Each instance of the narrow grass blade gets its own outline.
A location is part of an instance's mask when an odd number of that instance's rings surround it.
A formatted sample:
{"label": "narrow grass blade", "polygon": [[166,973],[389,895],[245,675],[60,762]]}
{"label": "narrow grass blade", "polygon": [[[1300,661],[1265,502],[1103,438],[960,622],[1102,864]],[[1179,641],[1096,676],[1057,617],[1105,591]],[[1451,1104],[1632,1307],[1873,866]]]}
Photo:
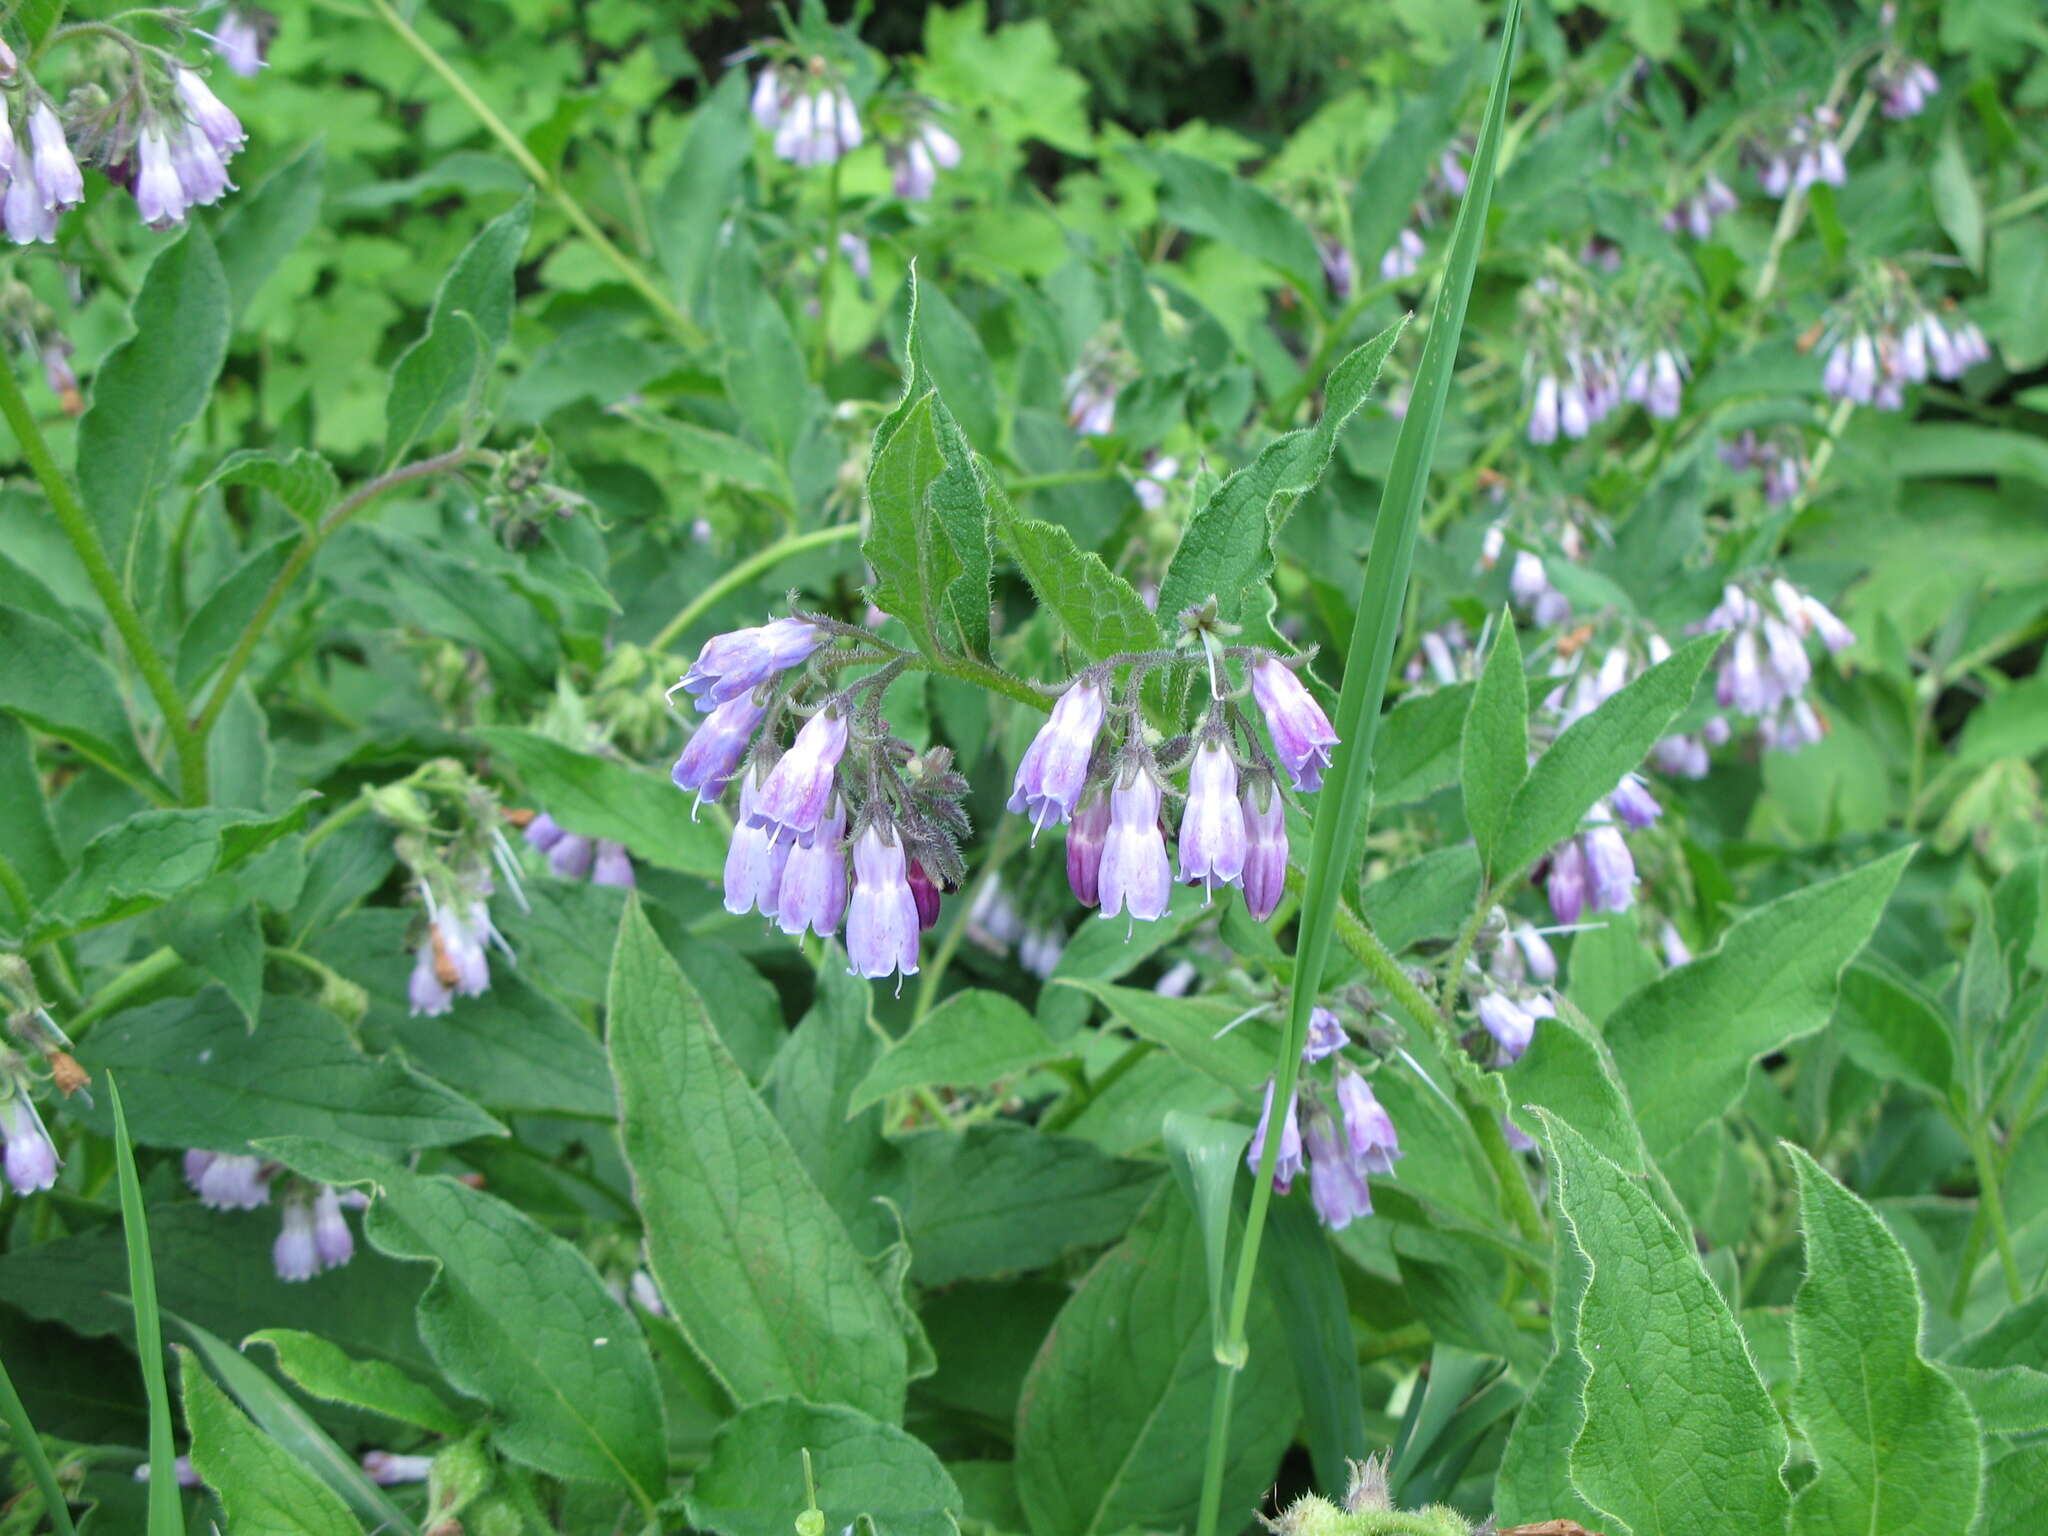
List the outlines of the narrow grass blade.
{"label": "narrow grass blade", "polygon": [[0,1364],[0,1419],[6,1423],[11,1447],[26,1463],[47,1507],[52,1528],[60,1536],[76,1536],[76,1530],[55,1473],[29,1419],[26,1409],[4,1368]]}
{"label": "narrow grass blade", "polygon": [[148,1411],[149,1483],[146,1536],[185,1536],[180,1492],[176,1478],[172,1418],[167,1384],[161,1321],[141,1191],[119,1089],[109,1073],[107,1085],[113,1113],[120,1202],[129,1269],[129,1292],[134,1311],[137,1347],[143,1375]]}

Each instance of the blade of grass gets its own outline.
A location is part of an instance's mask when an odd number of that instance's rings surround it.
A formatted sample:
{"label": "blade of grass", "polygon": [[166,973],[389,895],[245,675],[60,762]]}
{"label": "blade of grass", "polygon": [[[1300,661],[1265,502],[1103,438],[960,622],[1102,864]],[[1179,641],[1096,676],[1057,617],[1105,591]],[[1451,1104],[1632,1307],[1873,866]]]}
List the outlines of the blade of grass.
{"label": "blade of grass", "polygon": [[107,1082],[114,1122],[119,1193],[129,1270],[129,1287],[148,1408],[149,1485],[147,1503],[147,1536],[185,1536],[179,1487],[176,1479],[172,1420],[165,1367],[162,1328],[148,1234],[139,1181],[119,1090],[110,1072]]}
{"label": "blade of grass", "polygon": [[55,1472],[31,1423],[25,1407],[4,1368],[0,1363],[0,1415],[7,1427],[11,1446],[26,1462],[48,1510],[52,1529],[59,1536],[76,1536],[76,1530]]}
{"label": "blade of grass", "polygon": [[[1301,1046],[1331,951],[1346,864],[1364,832],[1372,795],[1374,739],[1403,610],[1422,507],[1477,262],[1499,156],[1522,1],[1509,0],[1503,21],[1497,66],[1422,356],[1380,504],[1334,723],[1340,739],[1320,797],[1304,885],[1289,1022],[1275,1068],[1275,1113],[1291,1102],[1298,1079]],[[1220,1363],[1197,1536],[1216,1536],[1231,1394],[1247,1351],[1245,1330],[1280,1135],[1265,1138],[1235,1276],[1224,1361]]]}

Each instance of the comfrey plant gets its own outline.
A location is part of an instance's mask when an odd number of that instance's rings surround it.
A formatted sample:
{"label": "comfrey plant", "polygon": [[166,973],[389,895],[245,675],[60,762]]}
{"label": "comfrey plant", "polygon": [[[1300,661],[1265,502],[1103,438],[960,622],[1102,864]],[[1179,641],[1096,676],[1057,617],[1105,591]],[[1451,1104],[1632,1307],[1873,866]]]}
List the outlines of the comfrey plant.
{"label": "comfrey plant", "polygon": [[1978,325],[1953,311],[1944,314],[1924,302],[1902,270],[1888,265],[1878,267],[1828,318],[1819,344],[1825,355],[1822,386],[1835,399],[1888,411],[1903,409],[1907,387],[1932,379],[1957,381],[1974,366],[1991,361],[1990,346]]}
{"label": "comfrey plant", "polygon": [[1829,654],[1838,654],[1855,643],[1855,634],[1825,603],[1781,577],[1755,577],[1725,586],[1720,603],[1695,627],[1696,632],[1729,634],[1730,639],[1721,656],[1714,693],[1722,707],[1756,720],[1765,747],[1792,752],[1821,740],[1825,727],[1807,689],[1814,672],[1806,647],[1807,636],[1817,637]]}

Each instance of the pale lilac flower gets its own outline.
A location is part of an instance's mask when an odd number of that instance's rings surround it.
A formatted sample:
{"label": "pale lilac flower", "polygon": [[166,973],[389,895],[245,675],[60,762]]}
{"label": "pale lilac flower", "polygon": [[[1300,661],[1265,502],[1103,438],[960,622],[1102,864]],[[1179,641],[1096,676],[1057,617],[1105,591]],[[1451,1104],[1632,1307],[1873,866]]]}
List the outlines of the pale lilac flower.
{"label": "pale lilac flower", "polygon": [[1545,886],[1547,898],[1556,921],[1567,926],[1575,924],[1584,909],[1588,891],[1589,877],[1584,854],[1575,836],[1567,839],[1552,850],[1550,867]]}
{"label": "pale lilac flower", "polygon": [[1332,1230],[1343,1230],[1352,1220],[1372,1214],[1371,1196],[1364,1167],[1339,1140],[1333,1118],[1319,1105],[1313,1105],[1307,1114],[1304,1141],[1311,1182],[1311,1200],[1320,1222]]}
{"label": "pale lilac flower", "polygon": [[774,133],[774,152],[779,158],[801,167],[828,166],[862,144],[864,135],[858,112],[849,94],[841,87],[834,85],[818,90],[801,91],[787,106]]}
{"label": "pale lilac flower", "polygon": [[402,1455],[380,1450],[373,1450],[363,1453],[361,1463],[364,1474],[371,1482],[380,1486],[399,1486],[427,1481],[431,1473],[433,1458],[427,1455]]}
{"label": "pale lilac flower", "polygon": [[18,170],[8,182],[0,210],[8,237],[14,244],[54,243],[59,219],[57,210],[46,207],[31,174],[24,170]]}
{"label": "pale lilac flower", "polygon": [[254,1209],[268,1204],[271,1196],[270,1181],[277,1167],[253,1155],[187,1153],[184,1172],[205,1207],[218,1210],[239,1210]]}
{"label": "pale lilac flower", "polygon": [[1692,952],[1675,926],[1667,920],[1662,926],[1660,932],[1660,944],[1667,967],[1676,968],[1690,963],[1693,958]]}
{"label": "pale lilac flower", "polygon": [[1734,708],[1740,713],[1753,716],[1763,713],[1769,705],[1756,629],[1746,626],[1739,629],[1717,676],[1716,699],[1724,708]]}
{"label": "pale lilac flower", "polygon": [[1110,818],[1098,876],[1101,915],[1108,919],[1126,911],[1130,919],[1152,921],[1165,914],[1171,899],[1172,870],[1160,824],[1161,787],[1148,767],[1133,769],[1129,782],[1113,788],[1110,794]]}
{"label": "pale lilac flower", "polygon": [[1558,393],[1558,430],[1566,438],[1575,440],[1582,439],[1589,433],[1594,417],[1582,380],[1575,375],[1565,381]]}
{"label": "pale lilac flower", "polygon": [[1252,666],[1252,692],[1265,720],[1280,762],[1294,788],[1307,791],[1319,790],[1338,738],[1324,712],[1292,669],[1272,656],[1262,654]]}
{"label": "pale lilac flower", "polygon": [[4,1134],[4,1168],[7,1181],[19,1194],[26,1195],[48,1189],[55,1183],[58,1165],[56,1151],[27,1092],[18,1086],[4,1099],[0,1099],[0,1134]]}
{"label": "pale lilac flower", "polygon": [[1797,611],[1831,654],[1837,654],[1855,643],[1856,635],[1826,604],[1809,594],[1801,595]]}
{"label": "pale lilac flower", "polygon": [[1171,456],[1159,456],[1150,460],[1143,471],[1133,481],[1133,493],[1146,511],[1157,512],[1165,506],[1170,488],[1179,471],[1178,458]]}
{"label": "pale lilac flower", "polygon": [[1768,702],[1773,705],[1801,693],[1811,679],[1811,663],[1798,636],[1789,625],[1774,617],[1765,617],[1760,627],[1764,643],[1764,669]]}
{"label": "pale lilac flower", "polygon": [[1212,897],[1215,883],[1236,884],[1242,877],[1247,848],[1245,817],[1238,800],[1238,773],[1230,753],[1220,741],[1211,739],[1198,747],[1190,770],[1189,791],[1180,827],[1179,846],[1180,859],[1179,878],[1184,882],[1202,881],[1207,897]]}
{"label": "pale lilac flower", "polygon": [[846,808],[843,801],[835,796],[831,810],[808,845],[799,844],[789,851],[782,871],[776,901],[776,919],[783,933],[798,937],[808,928],[825,938],[836,932],[848,898],[845,848]]}
{"label": "pale lilac flower", "polygon": [[1698,737],[1690,735],[1674,735],[1660,739],[1651,750],[1650,759],[1659,772],[1670,776],[1698,780],[1706,777],[1711,766],[1706,744]]}
{"label": "pale lilac flower", "polygon": [[595,857],[596,847],[594,840],[580,835],[565,832],[554,841],[547,855],[550,870],[556,877],[579,881],[588,875]]}
{"label": "pale lilac flower", "polygon": [[1110,823],[1110,797],[1103,789],[1098,788],[1085,796],[1076,810],[1068,827],[1066,841],[1066,866],[1070,889],[1083,907],[1096,907],[1100,897],[1100,875]]}
{"label": "pale lilac flower", "polygon": [[313,1277],[321,1268],[315,1241],[312,1211],[309,1202],[293,1196],[282,1204],[281,1229],[273,1247],[273,1264],[279,1279],[288,1283],[303,1282]]}
{"label": "pale lilac flower", "polygon": [[1042,980],[1049,979],[1056,970],[1065,949],[1065,937],[1055,929],[1037,928],[1026,932],[1019,944],[1017,954],[1019,964],[1027,972]]}
{"label": "pale lilac flower", "polygon": [[1476,1011],[1480,1022],[1495,1042],[1497,1049],[1495,1065],[1505,1066],[1513,1063],[1525,1052],[1533,1036],[1535,1017],[1530,1011],[1505,993],[1488,991],[1477,1000]]}
{"label": "pale lilac flower", "polygon": [[1917,327],[1921,334],[1924,349],[1928,357],[1930,370],[1935,377],[1945,380],[1957,379],[1966,369],[1967,365],[1960,356],[1952,338],[1935,314],[1928,312],[1921,317]]}
{"label": "pale lilac flower", "polygon": [[234,188],[221,157],[207,136],[196,124],[187,123],[172,136],[170,143],[171,161],[187,205],[207,206],[217,202],[224,192]]}
{"label": "pale lilac flower", "polygon": [[1167,969],[1154,984],[1152,990],[1155,995],[1166,998],[1179,998],[1187,996],[1200,978],[1200,972],[1192,961],[1182,957]]}
{"label": "pale lilac flower", "polygon": [[440,981],[432,942],[420,943],[416,950],[414,965],[408,981],[409,1012],[414,1016],[436,1017],[444,1015],[452,1009],[454,991]]}
{"label": "pale lilac flower", "polygon": [[1383,255],[1379,264],[1379,275],[1383,281],[1396,281],[1415,275],[1427,248],[1420,234],[1410,227],[1403,227],[1399,232],[1394,243]]}
{"label": "pale lilac flower", "polygon": [[701,722],[672,767],[672,781],[678,789],[697,795],[692,810],[693,821],[705,800],[718,800],[736,771],[765,712],[765,706],[754,701],[751,691],[728,697]]}
{"label": "pale lilac flower", "polygon": [[1380,1104],[1364,1076],[1347,1068],[1339,1068],[1336,1079],[1336,1092],[1350,1154],[1365,1172],[1384,1176],[1392,1174],[1394,1162],[1403,1156],[1395,1126],[1384,1107]]}
{"label": "pale lilac flower", "polygon": [[0,39],[0,83],[12,82],[18,70],[18,60],[12,48]]}
{"label": "pale lilac flower", "polygon": [[591,875],[591,882],[596,885],[630,889],[636,885],[636,875],[630,855],[623,844],[614,840],[599,840],[596,846],[596,854]]}
{"label": "pale lilac flower", "polygon": [[82,173],[66,141],[61,122],[49,101],[38,101],[30,111],[28,123],[32,152],[33,177],[45,208],[55,210],[79,204],[84,196]]}
{"label": "pale lilac flower", "polygon": [[1317,243],[1325,279],[1333,297],[1340,303],[1349,299],[1355,283],[1355,269],[1351,252],[1343,242],[1329,237],[1319,237]]}
{"label": "pale lilac flower", "polygon": [[768,65],[763,68],[757,76],[750,100],[750,110],[759,128],[772,133],[780,126],[789,97],[783,73],[778,66]]}
{"label": "pale lilac flower", "polygon": [[1070,427],[1082,436],[1107,436],[1114,430],[1117,390],[1111,382],[1092,375],[1085,370],[1078,370],[1067,382],[1067,419]]}
{"label": "pale lilac flower", "polygon": [[1105,710],[1105,692],[1098,677],[1089,675],[1074,684],[1057,698],[1046,724],[1036,733],[1017,769],[1007,809],[1031,817],[1034,837],[1050,822],[1064,822],[1072,816],[1081,794]]}
{"label": "pale lilac flower", "polygon": [[869,242],[855,231],[841,230],[837,242],[839,252],[858,281],[866,284],[872,277],[872,260]]}
{"label": "pale lilac flower", "polygon": [[238,7],[230,7],[223,15],[210,39],[217,54],[232,72],[241,77],[253,77],[264,68],[265,41],[264,30],[250,14]]}
{"label": "pale lilac flower", "polygon": [[134,195],[139,216],[148,227],[160,230],[182,220],[187,206],[187,197],[171,158],[168,144],[161,130],[153,124],[141,130],[136,143],[137,168],[134,185]]}
{"label": "pale lilac flower", "polygon": [[246,131],[234,112],[221,102],[197,73],[179,66],[173,70],[174,86],[187,115],[224,161],[246,143]]}
{"label": "pale lilac flower", "polygon": [[1555,442],[1559,429],[1559,383],[1554,375],[1544,374],[1537,381],[1526,435],[1532,444],[1545,445]]}
{"label": "pale lilac flower", "polygon": [[734,830],[723,872],[724,904],[727,911],[739,916],[757,908],[764,917],[774,917],[781,874],[792,843],[774,840],[767,828],[754,824],[756,793],[763,772],[756,764],[742,779]]}
{"label": "pale lilac flower", "polygon": [[489,985],[488,946],[497,936],[485,901],[476,898],[459,914],[444,906],[433,918],[440,933],[443,948],[457,978],[454,990],[461,996],[477,996],[487,990]]}
{"label": "pale lilac flower", "polygon": [[1455,198],[1463,196],[1469,183],[1467,168],[1456,147],[1452,146],[1444,150],[1440,156],[1437,171],[1438,183],[1448,195]]}
{"label": "pale lilac flower", "polygon": [[898,197],[906,201],[928,200],[935,189],[939,170],[955,167],[961,159],[960,146],[950,133],[935,124],[925,123],[902,142],[887,146],[886,155],[892,174],[892,187]]}
{"label": "pale lilac flower", "polygon": [[[1285,1195],[1303,1167],[1303,1149],[1298,1117],[1298,1095],[1290,1096],[1281,1125],[1272,1176],[1275,1193]],[[1269,1077],[1261,1114],[1247,1153],[1247,1167],[1256,1178],[1263,1155],[1273,1104],[1275,1084]]]}
{"label": "pale lilac flower", "polygon": [[544,854],[549,852],[569,834],[548,812],[540,812],[527,824],[523,834],[525,841],[537,851]]}
{"label": "pale lilac flower", "polygon": [[1509,589],[1511,598],[1517,606],[1526,609],[1533,607],[1552,590],[1543,561],[1535,552],[1526,549],[1516,550],[1510,569]]}
{"label": "pale lilac flower", "polygon": [[11,112],[4,109],[4,104],[0,104],[0,172],[10,177],[15,173],[19,160],[19,152],[13,129]]}
{"label": "pale lilac flower", "polygon": [[1616,788],[1606,799],[1614,814],[1629,827],[1639,829],[1649,826],[1661,815],[1661,807],[1642,778],[1633,772],[1624,776]]}
{"label": "pale lilac flower", "polygon": [[[174,1461],[174,1479],[178,1486],[191,1488],[200,1486],[201,1481],[191,1462],[190,1455],[178,1455]],[[147,1482],[150,1477],[150,1463],[144,1462],[136,1466],[132,1475],[136,1482]]]}
{"label": "pale lilac flower", "polygon": [[778,759],[755,797],[749,823],[765,828],[776,841],[808,841],[818,826],[831,796],[835,772],[849,740],[849,720],[829,703],[803,725],[788,752]]}
{"label": "pale lilac flower", "polygon": [[1629,381],[1628,397],[1642,405],[1648,414],[1660,420],[1674,420],[1680,413],[1685,366],[1682,359],[1671,349],[1659,349],[1648,361],[1638,364]]}
{"label": "pale lilac flower", "polygon": [[846,913],[846,946],[852,973],[872,979],[896,972],[906,977],[918,971],[919,913],[907,876],[906,852],[900,840],[872,823],[859,834],[853,850],[854,882]]}
{"label": "pale lilac flower", "polygon": [[1582,837],[1593,911],[1625,912],[1632,904],[1637,877],[1633,859],[1620,830],[1610,824],[1595,826]]}
{"label": "pale lilac flower", "polygon": [[1255,922],[1265,922],[1277,908],[1284,894],[1289,857],[1284,801],[1270,775],[1258,773],[1247,780],[1240,799],[1245,838],[1242,884],[1248,913]]}
{"label": "pale lilac flower", "polygon": [[1773,197],[1782,198],[1792,188],[1793,172],[1787,161],[1781,155],[1772,155],[1762,161],[1758,169],[1759,185],[1766,194]]}
{"label": "pale lilac flower", "polygon": [[343,1212],[338,1192],[330,1185],[321,1185],[313,1203],[312,1224],[314,1249],[321,1268],[338,1268],[350,1262],[354,1251],[354,1239]]}
{"label": "pale lilac flower", "polygon": [[678,687],[697,697],[697,709],[704,711],[751,692],[781,672],[808,659],[830,638],[822,628],[800,618],[786,618],[716,636],[706,643]]}
{"label": "pale lilac flower", "polygon": [[636,1268],[629,1279],[629,1293],[632,1299],[643,1311],[658,1317],[667,1315],[666,1305],[652,1276],[645,1268]]}
{"label": "pale lilac flower", "polygon": [[1509,936],[1520,951],[1529,976],[1537,982],[1546,985],[1554,981],[1558,973],[1558,964],[1554,951],[1542,934],[1526,923],[1511,928]]}
{"label": "pale lilac flower", "polygon": [[1878,72],[1883,113],[1891,120],[1912,119],[1924,110],[1928,100],[1939,91],[1939,77],[1923,61],[1903,56],[1881,67]]}
{"label": "pale lilac flower", "polygon": [[1301,1056],[1304,1065],[1310,1065],[1341,1051],[1348,1042],[1348,1035],[1336,1013],[1329,1008],[1317,1006],[1311,1009]]}

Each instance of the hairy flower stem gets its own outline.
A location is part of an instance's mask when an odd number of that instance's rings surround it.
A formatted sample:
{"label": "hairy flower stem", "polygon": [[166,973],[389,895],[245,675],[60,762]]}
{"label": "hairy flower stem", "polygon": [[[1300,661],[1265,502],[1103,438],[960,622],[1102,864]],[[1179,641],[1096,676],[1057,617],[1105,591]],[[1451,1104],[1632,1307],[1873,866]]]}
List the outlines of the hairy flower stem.
{"label": "hairy flower stem", "polygon": [[[12,367],[0,367],[0,409],[94,589],[161,713],[178,755],[181,800],[190,805],[203,804],[207,790],[203,738],[196,738],[186,719],[186,708],[165,658],[150,639],[141,616],[125,592],[92,519],[52,455]],[[153,783],[134,785],[162,802],[168,799]]]}
{"label": "hairy flower stem", "polygon": [[727,569],[687,604],[648,642],[648,650],[659,652],[673,645],[685,631],[720,601],[775,565],[811,550],[860,536],[858,524],[835,525],[788,536],[779,540]]}
{"label": "hairy flower stem", "polygon": [[709,340],[644,267],[606,236],[578,199],[533,155],[524,142],[469,85],[440,52],[414,30],[388,0],[368,0],[373,11],[434,71],[499,143],[541,192],[547,195],[574,226],[653,309],[676,337],[687,347],[703,348]]}

